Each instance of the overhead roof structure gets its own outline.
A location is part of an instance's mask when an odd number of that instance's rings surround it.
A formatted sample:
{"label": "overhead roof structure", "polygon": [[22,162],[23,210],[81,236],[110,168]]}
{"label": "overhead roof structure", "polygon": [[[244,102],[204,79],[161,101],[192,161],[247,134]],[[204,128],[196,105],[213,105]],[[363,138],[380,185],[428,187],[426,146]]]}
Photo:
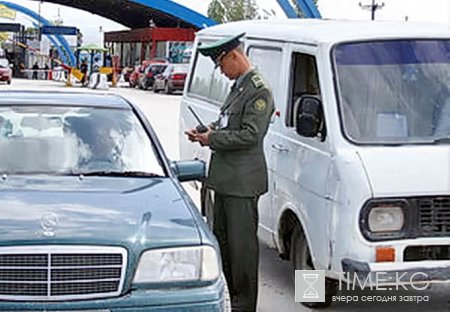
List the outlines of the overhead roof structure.
{"label": "overhead roof structure", "polygon": [[114,21],[132,29],[149,27],[151,22],[158,27],[181,27],[186,28],[190,27],[200,29],[209,26],[216,25],[215,21],[201,14],[170,0],[44,0],[46,2],[58,4],[79,9],[90,12]]}

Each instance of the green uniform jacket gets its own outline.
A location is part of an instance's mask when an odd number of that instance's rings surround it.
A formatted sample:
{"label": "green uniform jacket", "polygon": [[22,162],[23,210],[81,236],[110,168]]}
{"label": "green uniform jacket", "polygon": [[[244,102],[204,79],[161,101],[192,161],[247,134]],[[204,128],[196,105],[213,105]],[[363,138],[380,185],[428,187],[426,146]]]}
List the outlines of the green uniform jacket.
{"label": "green uniform jacket", "polygon": [[221,115],[218,120],[210,125],[214,128],[209,137],[210,147],[212,151],[207,182],[207,186],[213,189],[219,194],[243,197],[253,197],[267,192],[268,185],[266,160],[263,149],[263,139],[267,132],[274,109],[273,97],[270,89],[258,72],[254,69],[245,75],[239,85],[233,86],[220,111]]}

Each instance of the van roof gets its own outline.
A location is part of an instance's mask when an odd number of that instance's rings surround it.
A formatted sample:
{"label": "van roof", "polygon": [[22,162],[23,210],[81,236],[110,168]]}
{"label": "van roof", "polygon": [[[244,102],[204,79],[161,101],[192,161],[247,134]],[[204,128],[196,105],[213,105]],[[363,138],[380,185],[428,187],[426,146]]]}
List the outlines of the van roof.
{"label": "van roof", "polygon": [[422,23],[414,22],[360,21],[338,20],[310,19],[292,19],[276,20],[273,19],[269,20],[256,20],[235,22],[217,25],[202,30],[197,34],[211,36],[222,36],[235,34],[245,31],[247,38],[262,38],[292,42],[325,43],[334,43],[344,41],[353,41],[373,39],[414,38],[450,38],[450,24]]}

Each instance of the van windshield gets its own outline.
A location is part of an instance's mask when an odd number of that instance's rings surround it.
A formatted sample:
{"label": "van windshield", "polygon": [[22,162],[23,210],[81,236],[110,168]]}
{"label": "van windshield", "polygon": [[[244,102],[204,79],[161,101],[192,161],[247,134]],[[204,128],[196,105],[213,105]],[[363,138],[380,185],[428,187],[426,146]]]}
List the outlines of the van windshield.
{"label": "van windshield", "polygon": [[384,41],[348,43],[337,45],[332,52],[332,56],[335,63],[340,111],[345,135],[353,142],[365,144],[450,143],[450,40],[392,40]]}

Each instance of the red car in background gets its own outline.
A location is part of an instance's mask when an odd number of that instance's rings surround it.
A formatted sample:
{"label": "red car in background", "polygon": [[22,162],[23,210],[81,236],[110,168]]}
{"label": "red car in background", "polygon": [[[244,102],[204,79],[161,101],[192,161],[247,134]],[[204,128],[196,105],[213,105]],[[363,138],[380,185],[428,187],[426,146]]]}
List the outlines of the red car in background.
{"label": "red car in background", "polygon": [[0,81],[7,82],[7,84],[11,84],[12,80],[12,70],[8,60],[4,58],[0,58]]}
{"label": "red car in background", "polygon": [[158,92],[163,89],[166,94],[170,94],[174,91],[183,91],[186,78],[189,67],[189,64],[169,64],[166,68],[162,73],[155,76],[154,87],[154,92]]}
{"label": "red car in background", "polygon": [[142,82],[145,74],[145,69],[148,65],[155,64],[167,64],[167,62],[163,60],[144,60],[141,65],[137,65],[135,66],[133,71],[130,73],[129,80],[130,87],[135,88],[133,87],[138,87],[143,90]]}
{"label": "red car in background", "polygon": [[139,75],[143,73],[143,66],[137,65],[135,65],[134,68],[129,75],[129,77],[128,81],[131,88],[136,88],[134,87],[138,86],[139,79]]}
{"label": "red car in background", "polygon": [[153,89],[155,78],[158,74],[160,74],[166,69],[167,65],[168,64],[161,64],[157,63],[159,64],[152,64],[147,66],[144,71],[144,74],[139,76],[139,84],[140,88],[145,90],[152,89]]}

